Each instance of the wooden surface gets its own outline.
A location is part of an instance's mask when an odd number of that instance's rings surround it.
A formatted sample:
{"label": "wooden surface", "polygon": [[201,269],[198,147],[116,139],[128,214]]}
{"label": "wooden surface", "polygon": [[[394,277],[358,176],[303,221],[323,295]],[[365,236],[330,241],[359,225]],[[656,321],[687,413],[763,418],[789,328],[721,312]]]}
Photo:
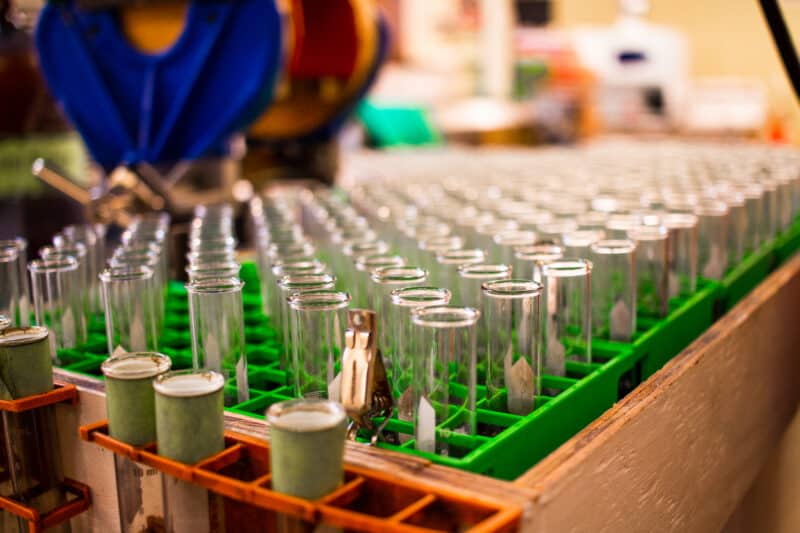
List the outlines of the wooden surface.
{"label": "wooden surface", "polygon": [[[796,354],[800,341],[800,255],[781,268],[677,358],[579,434],[512,484],[434,465],[425,460],[348,443],[345,460],[356,465],[392,473],[403,478],[461,488],[465,491],[518,503],[524,512],[522,531],[542,533],[557,532],[629,532],[648,531],[712,532],[721,530],[775,449],[796,410],[800,396],[800,359]],[[58,370],[58,377],[77,384],[82,389],[79,409],[59,405],[61,438],[66,459],[66,474],[91,485],[96,503],[90,513],[73,522],[74,531],[115,531],[117,523],[113,463],[109,452],[77,439],[77,425],[104,418],[105,403],[100,382]],[[227,428],[265,438],[268,432],[264,422],[226,413]]]}
{"label": "wooden surface", "polygon": [[800,398],[800,323],[796,317],[800,306],[800,256],[795,256],[678,357],[589,427],[518,479],[516,485],[534,490],[533,530],[539,532],[594,531],[648,531],[712,532],[721,530],[782,437],[795,412]]}

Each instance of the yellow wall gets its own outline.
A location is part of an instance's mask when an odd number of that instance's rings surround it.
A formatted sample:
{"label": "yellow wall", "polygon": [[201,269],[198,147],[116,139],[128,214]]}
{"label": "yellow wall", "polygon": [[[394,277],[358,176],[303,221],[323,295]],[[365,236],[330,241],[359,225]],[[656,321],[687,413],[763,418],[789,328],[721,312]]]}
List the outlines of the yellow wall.
{"label": "yellow wall", "polygon": [[[651,0],[651,10],[648,21],[673,26],[685,32],[689,41],[693,76],[740,76],[758,78],[766,85],[769,94],[770,112],[785,119],[788,123],[792,138],[796,141],[800,140],[800,105],[794,97],[789,83],[756,0]],[[567,27],[579,24],[610,24],[616,17],[618,0],[555,0],[554,18],[557,26]],[[783,0],[782,8],[795,37],[796,43],[800,44],[800,3],[796,0]]]}

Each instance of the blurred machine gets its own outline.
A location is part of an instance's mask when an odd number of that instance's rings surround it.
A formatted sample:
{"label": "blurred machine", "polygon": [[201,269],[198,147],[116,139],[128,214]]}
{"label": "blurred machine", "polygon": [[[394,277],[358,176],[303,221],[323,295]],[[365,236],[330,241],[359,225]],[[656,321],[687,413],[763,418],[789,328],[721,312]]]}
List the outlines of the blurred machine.
{"label": "blurred machine", "polygon": [[101,187],[87,192],[60,171],[39,160],[34,174],[86,206],[92,218],[125,225],[131,214],[144,210],[167,209],[179,220],[187,217],[194,205],[235,199],[253,189],[240,181],[247,178],[258,185],[268,178],[296,176],[330,181],[336,169],[336,150],[330,149],[340,128],[374,79],[386,53],[388,34],[374,0],[240,0],[143,2],[134,0],[72,0],[48,3],[40,15],[35,38],[42,71],[53,94],[83,138],[94,161],[102,168]]}

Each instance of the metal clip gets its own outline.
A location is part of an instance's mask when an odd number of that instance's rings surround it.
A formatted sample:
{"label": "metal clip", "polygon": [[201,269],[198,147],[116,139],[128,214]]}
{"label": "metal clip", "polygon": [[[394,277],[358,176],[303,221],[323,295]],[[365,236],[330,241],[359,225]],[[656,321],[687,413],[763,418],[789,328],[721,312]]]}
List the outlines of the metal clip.
{"label": "metal clip", "polygon": [[[393,402],[382,357],[377,344],[377,327],[376,312],[369,310],[356,309],[348,311],[348,327],[345,333],[345,349],[342,357],[341,402],[352,421],[348,430],[348,439],[354,439],[359,429],[363,428],[372,432],[371,442],[374,446],[380,433],[388,422],[392,414]],[[377,428],[373,422],[373,417],[384,416],[384,420]]]}

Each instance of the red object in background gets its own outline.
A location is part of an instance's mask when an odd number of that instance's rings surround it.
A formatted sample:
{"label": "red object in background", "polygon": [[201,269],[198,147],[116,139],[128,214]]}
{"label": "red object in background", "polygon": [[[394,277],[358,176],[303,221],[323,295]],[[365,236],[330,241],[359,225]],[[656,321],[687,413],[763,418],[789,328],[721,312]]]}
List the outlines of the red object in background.
{"label": "red object in background", "polygon": [[333,77],[347,79],[353,73],[359,46],[353,8],[348,0],[294,0],[292,15],[294,20],[295,40],[295,47],[289,70],[291,77],[295,79],[318,79],[322,77]]}

